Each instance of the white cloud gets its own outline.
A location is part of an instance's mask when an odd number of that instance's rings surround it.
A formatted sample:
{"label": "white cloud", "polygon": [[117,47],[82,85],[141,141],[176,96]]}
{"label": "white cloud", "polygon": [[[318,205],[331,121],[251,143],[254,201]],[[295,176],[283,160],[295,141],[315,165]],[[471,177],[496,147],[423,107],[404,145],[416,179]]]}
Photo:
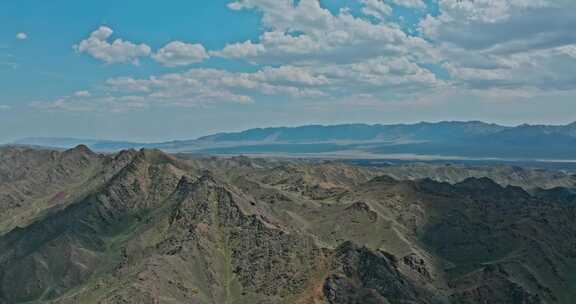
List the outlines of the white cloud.
{"label": "white cloud", "polygon": [[501,52],[515,52],[557,46],[576,42],[576,37],[571,29],[576,27],[576,18],[573,18],[573,11],[576,7],[576,3],[561,5],[562,1],[528,0],[509,0],[503,1],[481,0],[472,1],[468,0],[441,0],[439,3],[441,14],[436,17],[429,16],[421,22],[420,27],[425,35],[439,44],[448,44],[470,50],[484,50],[491,49]]}
{"label": "white cloud", "polygon": [[[571,29],[576,27],[576,20],[572,13],[576,6],[576,2],[540,0],[516,0],[498,1],[482,0],[470,1],[443,0],[439,2],[441,14],[436,17],[429,16],[420,23],[421,30],[435,45],[444,59],[443,66],[453,78],[454,82],[470,89],[499,91],[504,90],[523,90],[528,93],[537,90],[566,90],[576,86],[576,78],[569,71],[576,68],[576,62],[570,54],[570,50],[576,43],[576,37]],[[521,96],[515,93],[509,96]]]}
{"label": "white cloud", "polygon": [[17,34],[16,37],[19,40],[24,40],[28,39],[28,35],[26,33],[22,32],[21,32]]}
{"label": "white cloud", "polygon": [[379,57],[365,62],[339,65],[330,64],[311,66],[296,66],[286,65],[278,67],[264,67],[254,72],[232,72],[224,70],[198,68],[179,73],[171,73],[145,78],[124,77],[112,78],[107,81],[103,90],[79,100],[66,97],[62,99],[34,106],[74,111],[94,109],[120,110],[154,106],[194,106],[214,104],[268,102],[272,100],[300,101],[301,99],[323,101],[369,95],[371,99],[383,102],[397,102],[403,99],[400,95],[407,93],[411,98],[426,91],[433,90],[446,85],[435,77],[433,73],[404,58],[391,58]]}
{"label": "white cloud", "polygon": [[291,84],[309,86],[327,85],[330,81],[323,75],[314,73],[308,69],[291,66],[282,66],[277,68],[266,67],[262,70],[254,74],[254,79],[259,81],[280,84]]}
{"label": "white cloud", "polygon": [[[401,100],[400,95],[408,93],[412,96],[446,85],[431,72],[417,63],[436,61],[433,47],[424,39],[407,35],[396,25],[385,20],[385,14],[391,13],[388,5],[378,0],[363,0],[364,17],[354,16],[346,9],[334,14],[322,7],[317,0],[302,0],[296,3],[289,1],[243,0],[228,4],[232,10],[256,9],[262,12],[264,30],[256,42],[250,40],[227,44],[223,49],[207,52],[202,46],[176,42],[170,43],[153,56],[155,60],[168,66],[184,65],[200,61],[210,56],[244,59],[257,65],[259,69],[253,72],[234,72],[212,69],[192,69],[186,72],[157,75],[146,78],[124,77],[109,79],[104,90],[92,96],[96,104],[105,104],[103,97],[115,96],[115,103],[128,97],[139,97],[141,103],[150,106],[160,105],[189,106],[219,103],[247,103],[273,100],[329,100],[370,94],[372,100],[388,101]],[[94,33],[94,39],[105,40],[111,35]]]}
{"label": "white cloud", "polygon": [[97,59],[101,60],[107,63],[126,63],[139,64],[139,57],[148,57],[151,53],[151,48],[145,44],[137,44],[120,39],[116,39],[111,43],[107,40],[113,35],[113,31],[110,27],[102,26],[94,32],[87,38],[73,47],[79,53],[86,53]]}
{"label": "white cloud", "polygon": [[332,78],[338,78],[342,81],[341,86],[345,87],[353,92],[355,85],[362,85],[364,90],[369,92],[385,89],[387,93],[392,93],[396,90],[401,90],[407,87],[414,91],[419,91],[434,87],[446,85],[442,81],[437,78],[433,72],[421,67],[405,58],[378,57],[363,62],[340,66],[336,66],[328,67],[326,73]]}
{"label": "white cloud", "polygon": [[[146,77],[121,77],[109,79],[104,86],[83,96],[76,94],[43,105],[68,110],[128,110],[156,106],[194,106],[214,104],[268,102],[276,100],[315,102],[335,102],[342,105],[410,104],[416,106],[442,102],[446,99],[466,99],[467,94],[477,100],[528,100],[535,96],[550,96],[576,87],[576,37],[571,29],[576,28],[576,19],[571,16],[576,2],[565,0],[438,0],[440,15],[427,14],[419,24],[418,34],[411,34],[395,20],[393,7],[399,6],[418,11],[415,16],[422,15],[427,6],[423,0],[360,0],[360,12],[343,9],[337,12],[329,11],[317,0],[283,1],[257,0],[239,0],[228,4],[230,10],[256,10],[262,15],[262,31],[257,39],[228,43],[222,49],[207,51],[203,45],[176,41],[170,42],[151,56],[154,60],[168,67],[183,66],[201,62],[212,56],[245,60],[253,65],[253,72],[236,72],[219,69],[194,68],[184,72],[163,74]],[[110,43],[111,29],[102,27],[77,46],[78,52],[85,52],[106,62],[133,62],[152,53],[149,47],[119,40]]]}
{"label": "white cloud", "polygon": [[65,96],[55,100],[49,101],[35,101],[29,104],[29,106],[39,109],[55,111],[84,112],[124,112],[146,108],[149,106],[145,99],[141,96],[108,96],[88,97],[79,99],[69,96]]}
{"label": "white cloud", "polygon": [[74,96],[79,97],[90,97],[91,95],[92,94],[88,91],[82,90],[84,91],[76,91],[74,94]]}
{"label": "white cloud", "polygon": [[265,52],[264,46],[260,44],[255,44],[250,40],[240,43],[236,43],[228,44],[221,50],[212,52],[213,55],[222,57],[227,58],[250,58],[255,57]]}
{"label": "white cloud", "polygon": [[8,105],[4,105],[0,104],[0,111],[7,111],[12,109],[12,107]]}
{"label": "white cloud", "polygon": [[365,15],[372,16],[378,19],[383,20],[388,16],[392,14],[392,8],[381,0],[360,0],[363,5],[362,11]]}
{"label": "white cloud", "polygon": [[201,62],[210,57],[202,44],[190,44],[179,41],[174,41],[169,43],[154,54],[153,59],[165,66],[171,67],[180,66],[184,66]]}
{"label": "white cloud", "polygon": [[194,69],[181,73],[166,74],[159,77],[151,77],[147,79],[138,79],[127,77],[109,79],[107,83],[112,91],[119,92],[123,94],[139,94],[147,96],[160,102],[164,101],[171,104],[197,104],[219,102],[252,103],[256,95],[288,95],[294,97],[321,95],[318,90],[310,88],[303,88],[299,86],[318,86],[323,84],[327,81],[323,76],[314,74],[308,71],[300,70],[295,67],[282,67],[280,68],[268,68],[252,73],[236,73],[223,70],[209,69]]}
{"label": "white cloud", "polygon": [[[302,0],[296,3],[289,1],[241,0],[228,5],[234,10],[247,9],[256,9],[262,13],[262,21],[265,31],[260,35],[258,44],[248,41],[241,44],[231,45],[229,49],[223,49],[221,53],[233,53],[235,58],[245,57],[254,62],[266,64],[283,64],[300,65],[312,62],[327,62],[348,63],[380,56],[407,56],[428,61],[434,61],[433,47],[426,40],[406,34],[398,25],[384,20],[386,15],[390,13],[389,5],[377,0],[363,0],[363,13],[381,20],[376,23],[363,17],[354,16],[346,9],[334,14],[322,7],[318,0]],[[229,52],[232,48],[236,52]]]}
{"label": "white cloud", "polygon": [[241,3],[237,2],[232,2],[227,5],[228,8],[232,10],[239,10],[243,9],[243,5]]}
{"label": "white cloud", "polygon": [[81,102],[72,102],[65,98],[59,98],[52,101],[47,102],[41,101],[35,101],[29,104],[31,107],[39,109],[48,110],[62,110],[76,112],[94,111],[96,109],[93,104]]}
{"label": "white cloud", "polygon": [[391,2],[396,3],[394,4],[410,8],[421,9],[425,9],[426,7],[426,3],[422,0],[391,0]]}
{"label": "white cloud", "polygon": [[569,56],[573,58],[576,58],[576,44],[572,45],[568,45],[564,46],[558,48],[558,51],[562,54],[568,55]]}
{"label": "white cloud", "polygon": [[470,64],[464,59],[460,62],[456,61],[447,63],[444,66],[455,79],[472,88],[484,89],[495,88],[531,88],[541,90],[567,90],[576,87],[576,78],[571,71],[576,70],[576,59],[570,51],[575,45],[530,51],[520,53],[501,55],[486,55],[487,59],[491,58],[497,64],[493,66],[487,66]]}

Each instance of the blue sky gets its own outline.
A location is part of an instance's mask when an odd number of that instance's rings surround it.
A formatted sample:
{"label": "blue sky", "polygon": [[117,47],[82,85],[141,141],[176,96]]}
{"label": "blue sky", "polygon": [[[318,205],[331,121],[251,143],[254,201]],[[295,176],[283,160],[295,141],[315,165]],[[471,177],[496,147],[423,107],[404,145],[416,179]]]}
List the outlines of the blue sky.
{"label": "blue sky", "polygon": [[329,124],[354,122],[385,123],[450,120],[482,120],[506,124],[531,123],[563,124],[576,120],[576,107],[574,103],[576,59],[576,8],[573,1],[483,0],[310,0],[168,1],[53,1],[3,0],[0,7],[0,143],[28,136],[60,136],[150,141],[191,138],[219,131],[229,131],[257,127],[319,123]]}

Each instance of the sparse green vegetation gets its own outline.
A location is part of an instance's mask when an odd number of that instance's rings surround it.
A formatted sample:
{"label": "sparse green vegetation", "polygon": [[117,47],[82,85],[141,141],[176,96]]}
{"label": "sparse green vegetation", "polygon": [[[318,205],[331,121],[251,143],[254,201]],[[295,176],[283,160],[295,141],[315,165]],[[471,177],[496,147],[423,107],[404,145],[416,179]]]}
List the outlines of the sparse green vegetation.
{"label": "sparse green vegetation", "polygon": [[[83,161],[70,163],[71,181],[38,179],[36,175],[21,178],[41,181],[30,200],[11,211],[22,215],[11,219],[19,228],[0,235],[0,303],[63,303],[202,303],[223,304],[268,303],[290,304],[407,303],[571,303],[575,297],[576,242],[573,238],[576,213],[576,196],[570,191],[504,187],[486,178],[472,177],[458,181],[459,174],[450,175],[452,185],[428,179],[404,181],[381,175],[388,171],[409,178],[416,167],[379,168],[350,166],[335,162],[273,161],[242,158],[220,159],[178,159],[158,151],[130,151],[117,155],[99,155],[85,149],[76,149],[74,157]],[[526,188],[538,183],[546,173],[529,174],[516,167]],[[55,192],[48,189],[66,189],[68,199],[50,203],[40,198]],[[11,189],[13,181],[0,177],[0,187]],[[442,180],[446,175],[434,176],[431,170],[418,173]],[[34,156],[35,151],[26,151],[22,161]],[[557,174],[559,184],[571,181]],[[501,178],[502,184],[520,181]],[[19,192],[4,192],[5,197],[12,197]]]}

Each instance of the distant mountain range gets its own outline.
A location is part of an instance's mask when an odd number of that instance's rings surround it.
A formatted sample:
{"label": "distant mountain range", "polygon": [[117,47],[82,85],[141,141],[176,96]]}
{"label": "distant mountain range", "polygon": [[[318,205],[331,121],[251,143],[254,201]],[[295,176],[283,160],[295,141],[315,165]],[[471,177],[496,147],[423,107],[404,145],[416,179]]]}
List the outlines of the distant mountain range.
{"label": "distant mountain range", "polygon": [[233,133],[219,133],[195,139],[155,143],[139,143],[122,141],[94,140],[67,138],[24,138],[14,144],[51,147],[56,148],[70,148],[79,144],[84,144],[96,151],[114,151],[131,148],[156,148],[171,152],[190,152],[206,154],[268,154],[308,156],[319,156],[351,158],[363,158],[394,157],[416,155],[434,157],[477,158],[534,159],[576,159],[576,123],[558,126],[542,125],[522,125],[511,127],[477,121],[460,122],[456,121],[447,122],[385,125],[349,124],[327,126],[321,125],[311,125],[296,127],[259,128]]}

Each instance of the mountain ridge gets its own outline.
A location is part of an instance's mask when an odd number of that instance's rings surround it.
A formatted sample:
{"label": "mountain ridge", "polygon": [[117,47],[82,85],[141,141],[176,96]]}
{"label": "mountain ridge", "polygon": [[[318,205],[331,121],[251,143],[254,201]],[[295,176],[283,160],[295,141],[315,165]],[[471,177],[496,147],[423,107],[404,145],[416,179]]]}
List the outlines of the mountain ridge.
{"label": "mountain ridge", "polygon": [[[371,167],[360,167],[334,162],[237,158],[183,158],[152,149],[126,150],[113,154],[98,154],[81,145],[66,151],[39,150],[26,148],[0,149],[0,183],[4,195],[14,195],[34,189],[12,213],[17,215],[39,210],[8,224],[12,229],[0,230],[0,303],[42,303],[49,304],[96,303],[100,304],[141,303],[210,303],[341,304],[364,303],[386,304],[417,303],[428,304],[467,303],[570,304],[575,296],[576,243],[569,237],[576,232],[572,223],[576,215],[576,195],[569,187],[529,190],[507,185],[505,177],[499,184],[483,176],[454,178],[449,183],[406,173]],[[517,167],[517,182],[532,177]],[[16,175],[12,173],[14,167],[32,169]],[[65,172],[65,179],[41,172]],[[530,185],[546,179],[537,175]],[[401,176],[416,177],[408,181]],[[0,225],[9,220],[0,218]]]}
{"label": "mountain ridge", "polygon": [[371,158],[384,158],[388,155],[420,155],[434,157],[444,157],[522,159],[576,159],[576,122],[565,125],[531,125],[505,126],[477,121],[444,121],[435,123],[427,122],[408,124],[352,124],[330,125],[308,125],[296,127],[278,127],[249,129],[241,132],[223,132],[188,140],[181,140],[153,143],[143,143],[105,140],[62,138],[29,138],[16,141],[14,144],[63,148],[70,148],[79,144],[85,144],[94,150],[111,152],[131,148],[156,148],[171,152],[185,152],[205,154],[243,154],[314,155],[332,157],[354,157],[354,155],[366,155]]}

